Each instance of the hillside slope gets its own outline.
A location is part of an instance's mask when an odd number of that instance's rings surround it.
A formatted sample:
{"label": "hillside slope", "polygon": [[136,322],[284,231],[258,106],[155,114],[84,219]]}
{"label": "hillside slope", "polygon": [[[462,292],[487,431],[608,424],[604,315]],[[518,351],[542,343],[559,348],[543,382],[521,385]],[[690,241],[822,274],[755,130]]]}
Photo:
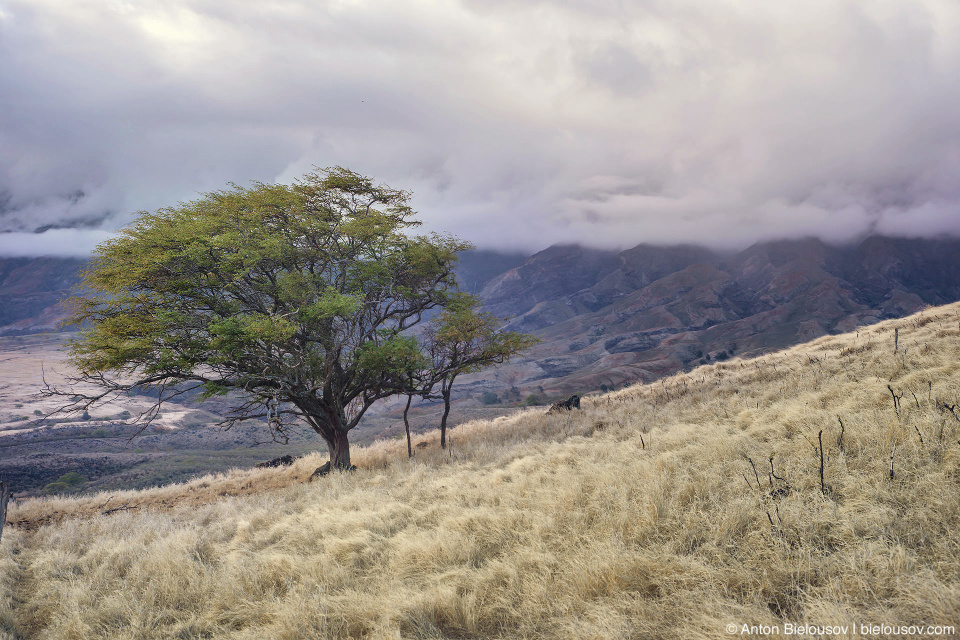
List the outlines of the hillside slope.
{"label": "hillside slope", "polygon": [[16,335],[54,330],[67,314],[62,302],[73,286],[79,282],[81,269],[86,265],[86,261],[80,259],[47,257],[35,258],[0,258],[0,335]]}
{"label": "hillside slope", "polygon": [[[433,433],[411,461],[396,442],[356,450],[357,472],[304,483],[318,456],[281,471],[236,472],[167,488],[75,499],[28,500],[12,504],[7,518],[21,526],[5,529],[0,547],[0,633],[5,638],[712,638],[761,636],[742,625],[787,625],[854,626],[855,632],[793,633],[798,637],[955,637],[960,611],[960,346],[960,305],[954,304],[749,360],[732,359],[646,385],[585,399],[583,411],[547,416],[541,410],[456,428],[450,451],[438,451]],[[860,625],[888,625],[888,631],[863,635]],[[908,634],[906,625],[946,625]]]}
{"label": "hillside slope", "polygon": [[481,294],[489,310],[512,318],[509,328],[538,334],[544,342],[506,370],[498,381],[482,381],[491,392],[515,386],[523,396],[540,387],[553,394],[565,394],[652,380],[719,358],[756,355],[883,320],[914,313],[925,306],[960,301],[960,240],[918,240],[875,236],[851,246],[837,247],[812,239],[759,243],[734,255],[722,256],[698,247],[641,245],[622,252],[588,252],[578,247],[552,247],[488,283]]}

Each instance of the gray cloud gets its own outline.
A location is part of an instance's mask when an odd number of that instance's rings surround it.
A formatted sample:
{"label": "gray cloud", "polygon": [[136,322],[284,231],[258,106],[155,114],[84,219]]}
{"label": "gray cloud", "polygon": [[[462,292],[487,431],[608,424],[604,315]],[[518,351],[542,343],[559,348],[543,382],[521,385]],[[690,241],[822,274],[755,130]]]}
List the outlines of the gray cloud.
{"label": "gray cloud", "polygon": [[[394,3],[372,0],[345,3],[236,3],[223,0],[123,1],[0,0],[0,231],[0,253],[65,252],[129,221],[133,212],[168,206],[232,182],[291,180],[315,166],[344,165],[415,193],[415,204],[430,229],[452,231],[483,246],[534,249],[557,241],[621,247],[640,242],[698,242],[733,248],[766,238],[816,235],[839,242],[873,232],[907,235],[960,234],[960,7],[947,0],[815,0],[805,3],[684,1],[600,2],[561,0],[537,2]],[[24,234],[50,227],[82,227],[72,246],[62,228],[16,243]]]}
{"label": "gray cloud", "polygon": [[97,245],[109,239],[113,235],[108,230],[62,228],[45,230],[39,233],[31,232],[8,232],[0,233],[0,257],[29,257],[38,255],[68,257],[87,257]]}

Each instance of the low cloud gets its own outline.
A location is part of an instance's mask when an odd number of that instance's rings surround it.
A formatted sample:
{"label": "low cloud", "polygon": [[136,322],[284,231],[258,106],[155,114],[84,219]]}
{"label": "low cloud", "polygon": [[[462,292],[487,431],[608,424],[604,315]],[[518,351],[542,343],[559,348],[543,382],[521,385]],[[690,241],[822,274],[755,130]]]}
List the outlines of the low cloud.
{"label": "low cloud", "polygon": [[816,235],[831,241],[851,240],[872,232],[915,236],[960,235],[960,7],[940,0],[888,0],[882,3],[818,0],[799,5],[761,0],[611,3],[564,0],[537,2],[392,3],[381,1],[264,4],[203,0],[59,3],[54,0],[5,0],[0,11],[0,231],[0,255],[63,251],[121,227],[138,211],[172,205],[233,182],[290,181],[315,166],[343,165],[415,193],[414,204],[430,229],[450,231],[487,248],[538,249],[559,241],[623,247],[642,242],[697,242],[731,248],[770,238]]}
{"label": "low cloud", "polygon": [[55,256],[62,257],[88,257],[97,245],[111,238],[115,234],[102,230],[78,229],[52,229],[38,233],[12,232],[0,233],[0,256],[7,257]]}

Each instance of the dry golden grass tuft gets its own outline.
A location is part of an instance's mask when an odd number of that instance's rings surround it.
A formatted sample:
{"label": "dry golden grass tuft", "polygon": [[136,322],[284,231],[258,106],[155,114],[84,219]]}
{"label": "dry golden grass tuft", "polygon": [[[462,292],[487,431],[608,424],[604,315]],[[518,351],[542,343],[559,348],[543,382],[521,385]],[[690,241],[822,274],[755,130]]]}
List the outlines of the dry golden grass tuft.
{"label": "dry golden grass tuft", "polygon": [[[441,452],[432,434],[413,460],[406,459],[405,442],[383,442],[354,452],[360,471],[304,483],[320,458],[302,459],[293,468],[232,473],[156,490],[81,498],[30,500],[10,505],[10,520],[47,525],[6,529],[0,547],[0,637],[7,638],[594,638],[721,638],[728,624],[743,625],[955,625],[960,619],[960,303],[750,360],[734,360],[585,401],[583,411],[545,417],[542,409],[456,428],[451,449]],[[103,511],[124,505],[137,507],[104,515]],[[862,637],[855,632],[824,637]]]}

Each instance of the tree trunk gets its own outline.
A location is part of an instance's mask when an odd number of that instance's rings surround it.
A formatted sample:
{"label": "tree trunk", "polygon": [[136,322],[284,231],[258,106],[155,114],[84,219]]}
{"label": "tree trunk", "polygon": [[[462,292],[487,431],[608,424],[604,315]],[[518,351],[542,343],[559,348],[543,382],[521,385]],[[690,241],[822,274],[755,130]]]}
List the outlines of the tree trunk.
{"label": "tree trunk", "polygon": [[350,470],[351,466],[348,435],[349,429],[345,428],[345,416],[342,410],[338,411],[327,404],[316,402],[303,401],[299,403],[294,403],[315,432],[319,434],[328,445],[329,455],[329,470]]}
{"label": "tree trunk", "polygon": [[447,420],[450,410],[450,406],[451,388],[441,390],[442,396],[444,400],[444,411],[441,418],[441,448],[446,448],[446,426]]}
{"label": "tree trunk", "polygon": [[0,536],[2,536],[2,531],[5,523],[7,506],[10,495],[10,490],[8,485],[1,481],[0,482]]}
{"label": "tree trunk", "polygon": [[405,427],[408,450],[408,458],[412,458],[413,453],[412,452],[411,433],[408,418],[408,414],[412,400],[412,395],[408,395],[408,399],[403,414],[403,418]]}
{"label": "tree trunk", "polygon": [[330,456],[330,463],[331,469],[349,470],[351,467],[349,444],[348,436],[347,432],[337,429],[333,429],[332,437],[327,440]]}

